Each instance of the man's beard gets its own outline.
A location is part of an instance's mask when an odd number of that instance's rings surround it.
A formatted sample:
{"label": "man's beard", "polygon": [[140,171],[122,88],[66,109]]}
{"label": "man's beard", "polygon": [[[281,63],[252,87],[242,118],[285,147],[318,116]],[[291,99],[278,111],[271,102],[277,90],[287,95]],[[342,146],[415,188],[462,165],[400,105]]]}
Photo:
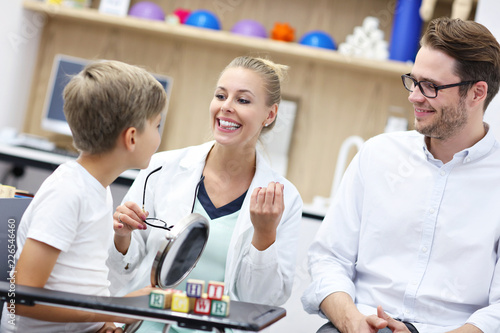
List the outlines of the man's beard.
{"label": "man's beard", "polygon": [[468,115],[465,109],[465,103],[463,98],[459,98],[461,99],[456,107],[446,107],[441,109],[441,113],[438,115],[436,114],[439,118],[433,120],[431,124],[423,126],[415,118],[415,129],[420,133],[428,137],[445,140],[453,136],[457,133],[464,127],[468,120]]}

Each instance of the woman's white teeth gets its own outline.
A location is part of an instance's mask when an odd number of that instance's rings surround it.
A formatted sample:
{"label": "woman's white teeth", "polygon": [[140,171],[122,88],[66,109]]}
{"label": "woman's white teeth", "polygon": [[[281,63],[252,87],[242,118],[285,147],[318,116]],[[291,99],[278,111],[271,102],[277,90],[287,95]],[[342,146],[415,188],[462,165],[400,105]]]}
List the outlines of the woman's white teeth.
{"label": "woman's white teeth", "polygon": [[241,125],[231,122],[223,120],[219,120],[220,126],[224,128],[231,129],[236,129],[240,127]]}

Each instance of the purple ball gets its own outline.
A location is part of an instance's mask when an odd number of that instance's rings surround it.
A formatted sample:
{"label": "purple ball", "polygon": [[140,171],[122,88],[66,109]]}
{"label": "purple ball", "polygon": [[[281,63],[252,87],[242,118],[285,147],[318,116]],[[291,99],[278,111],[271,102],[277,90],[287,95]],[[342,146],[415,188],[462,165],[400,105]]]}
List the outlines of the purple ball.
{"label": "purple ball", "polygon": [[147,1],[143,1],[137,3],[131,7],[129,11],[129,15],[136,17],[164,21],[165,19],[165,14],[160,6],[152,2]]}
{"label": "purple ball", "polygon": [[256,21],[248,19],[245,19],[238,22],[232,27],[231,32],[237,34],[256,37],[264,38],[268,38],[267,32],[264,26],[260,23]]}

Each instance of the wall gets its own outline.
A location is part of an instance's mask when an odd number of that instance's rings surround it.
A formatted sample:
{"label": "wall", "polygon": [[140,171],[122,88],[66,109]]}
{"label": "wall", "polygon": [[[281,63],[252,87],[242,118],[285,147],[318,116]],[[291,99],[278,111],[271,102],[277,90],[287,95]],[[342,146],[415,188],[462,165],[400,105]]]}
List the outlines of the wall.
{"label": "wall", "polygon": [[[5,127],[12,127],[21,132],[25,119],[25,113],[27,106],[34,69],[43,23],[40,19],[40,15],[22,10],[22,0],[0,1],[0,63],[2,68],[0,72],[0,130]],[[38,188],[41,179],[47,177],[45,173],[33,170],[30,177],[25,178],[28,187],[34,190]],[[5,163],[0,162],[0,184],[11,167]]]}
{"label": "wall", "polygon": [[23,11],[21,4],[23,0],[10,0],[8,1],[1,1],[0,6],[1,19],[0,20],[0,63],[2,67],[0,78],[0,128],[7,126],[21,130],[23,125],[25,112],[29,96],[33,72],[37,55],[41,32],[44,22],[43,16],[32,12]]}
{"label": "wall", "polygon": [[[498,13],[500,13],[500,1],[496,0],[481,0],[478,4],[476,11],[475,21],[484,24],[500,42],[500,25],[498,22]],[[490,104],[485,114],[485,121],[489,123],[496,137],[500,139],[500,97],[498,94]]]}

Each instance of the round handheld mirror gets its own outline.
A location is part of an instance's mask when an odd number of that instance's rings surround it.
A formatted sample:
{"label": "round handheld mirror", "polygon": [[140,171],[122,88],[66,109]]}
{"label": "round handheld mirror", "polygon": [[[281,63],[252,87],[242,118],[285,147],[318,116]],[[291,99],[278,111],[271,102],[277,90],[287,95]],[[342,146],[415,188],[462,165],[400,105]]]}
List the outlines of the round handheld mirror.
{"label": "round handheld mirror", "polygon": [[171,230],[166,232],[165,238],[161,243],[154,260],[151,272],[151,281],[152,285],[165,289],[172,288],[179,284],[191,271],[195,266],[199,259],[203,251],[208,240],[209,232],[209,223],[206,218],[199,214],[195,213],[191,213],[176,224]]}

